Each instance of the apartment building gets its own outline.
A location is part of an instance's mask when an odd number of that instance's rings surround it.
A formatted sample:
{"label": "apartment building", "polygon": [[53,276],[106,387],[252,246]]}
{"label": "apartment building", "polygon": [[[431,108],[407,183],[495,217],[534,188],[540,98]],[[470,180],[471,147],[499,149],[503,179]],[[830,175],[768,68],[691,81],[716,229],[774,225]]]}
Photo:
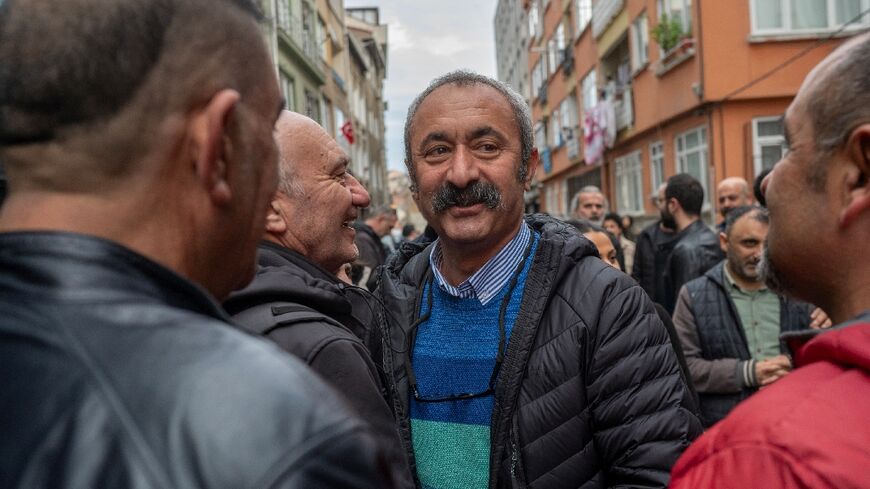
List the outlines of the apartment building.
{"label": "apartment building", "polygon": [[583,185],[600,185],[616,211],[635,216],[653,216],[656,211],[647,198],[659,184],[675,173],[686,172],[696,177],[706,189],[705,216],[712,221],[715,217],[715,183],[728,176],[742,176],[751,182],[762,170],[772,167],[785,151],[781,117],[809,70],[846,38],[870,26],[869,0],[569,0],[523,0],[529,27],[529,61],[536,142],[543,160],[537,172],[540,209],[563,217],[571,213],[572,198]]}
{"label": "apartment building", "polygon": [[496,9],[494,20],[494,30],[498,79],[506,83],[528,100],[530,100],[528,53],[528,24],[521,0],[499,0]]}
{"label": "apartment building", "polygon": [[384,121],[383,81],[386,75],[387,25],[380,25],[378,8],[345,9],[342,0],[262,0],[262,7],[268,19],[263,28],[273,59],[287,109],[304,114],[319,122],[336,140],[349,157],[351,170],[367,188],[375,205],[389,202],[386,172]]}

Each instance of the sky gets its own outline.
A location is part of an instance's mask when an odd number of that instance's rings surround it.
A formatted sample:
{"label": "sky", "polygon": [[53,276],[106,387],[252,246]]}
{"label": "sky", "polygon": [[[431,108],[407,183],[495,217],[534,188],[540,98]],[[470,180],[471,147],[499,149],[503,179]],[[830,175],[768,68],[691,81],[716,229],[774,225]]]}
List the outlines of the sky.
{"label": "sky", "polygon": [[466,68],[488,76],[496,76],[496,58],[494,44],[493,22],[497,0],[345,0],[345,7],[379,7],[381,24],[388,24],[387,76],[384,89],[388,109],[385,115],[387,168],[405,171],[403,160],[403,126],[408,107],[416,95],[423,91],[433,78],[459,68]]}

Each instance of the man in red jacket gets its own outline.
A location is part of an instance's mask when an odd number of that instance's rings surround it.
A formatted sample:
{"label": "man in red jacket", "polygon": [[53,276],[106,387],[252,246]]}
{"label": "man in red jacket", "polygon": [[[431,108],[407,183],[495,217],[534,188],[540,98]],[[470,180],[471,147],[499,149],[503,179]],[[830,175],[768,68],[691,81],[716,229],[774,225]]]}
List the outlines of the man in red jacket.
{"label": "man in red jacket", "polygon": [[870,426],[866,413],[870,402],[870,256],[866,250],[870,239],[870,35],[865,33],[851,40],[832,53],[809,74],[785,115],[786,138],[791,149],[762,184],[770,211],[770,228],[765,258],[768,286],[821,306],[839,326],[831,329],[791,335],[787,340],[795,354],[796,371],[738,406],[732,413],[695,442],[673,468],[671,487],[685,488],[746,487],[780,488],[867,487],[868,481]]}

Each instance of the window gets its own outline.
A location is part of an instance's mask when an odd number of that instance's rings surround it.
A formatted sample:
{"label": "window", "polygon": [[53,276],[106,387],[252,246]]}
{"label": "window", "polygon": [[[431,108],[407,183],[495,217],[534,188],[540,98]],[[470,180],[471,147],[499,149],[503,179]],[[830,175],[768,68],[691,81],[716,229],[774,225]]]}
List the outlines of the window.
{"label": "window", "polygon": [[287,110],[296,111],[295,91],[295,83],[294,79],[281,70],[279,75],[282,94],[285,101],[285,107]]}
{"label": "window", "polygon": [[559,50],[560,56],[564,56],[564,51],[566,47],[566,43],[565,34],[564,24],[560,23],[555,32],[555,36],[556,48]]}
{"label": "window", "polygon": [[642,12],[635,20],[632,24],[630,32],[632,50],[631,55],[632,69],[636,70],[644,66],[648,61],[648,55],[649,37],[648,24],[646,12]]}
{"label": "window", "polygon": [[548,48],[547,51],[549,70],[548,74],[550,75],[553,74],[558,66],[556,56],[557,56],[555,42],[552,38],[547,44]]}
{"label": "window", "polygon": [[664,155],[663,144],[660,140],[651,144],[649,148],[652,191],[656,191],[661,184],[665,182],[664,169]]}
{"label": "window", "polygon": [[683,32],[691,32],[691,0],[658,0],[658,15],[660,19],[665,14],[672,18],[675,17],[680,19],[683,28]]}
{"label": "window", "polygon": [[785,148],[785,143],[782,117],[765,117],[752,120],[753,140],[753,161],[755,174],[758,175],[764,170],[770,169],[782,158]]}
{"label": "window", "polygon": [[328,61],[327,45],[328,43],[328,31],[325,22],[318,14],[317,18],[318,22],[317,39],[319,55],[324,61]]}
{"label": "window", "polygon": [[533,0],[530,7],[528,20],[529,22],[529,28],[530,38],[534,39],[542,34],[540,27],[540,16],[538,4],[538,0]]}
{"label": "window", "polygon": [[643,198],[641,152],[636,151],[627,155],[615,159],[616,200],[619,212],[624,213],[643,213]]}
{"label": "window", "polygon": [[576,137],[579,121],[577,109],[577,98],[573,95],[568,95],[561,103],[559,107],[560,127],[564,141],[575,139]]}
{"label": "window", "polygon": [[550,129],[551,145],[554,149],[562,146],[564,142],[562,133],[561,128],[561,121],[558,108],[552,112],[549,121],[550,125]]}
{"label": "window", "polygon": [[539,58],[532,71],[532,93],[534,97],[537,97],[545,79],[545,75],[543,72],[542,65],[544,62],[544,58],[543,56]]}
{"label": "window", "polygon": [[304,89],[305,107],[305,115],[317,122],[321,124],[320,99],[315,92],[309,91],[308,88]]}
{"label": "window", "polygon": [[688,173],[699,181],[704,189],[705,198],[709,196],[707,173],[707,134],[706,127],[702,126],[678,135],[675,139],[676,155],[676,163],[677,173]]}
{"label": "window", "polygon": [[278,24],[282,29],[288,33],[292,32],[291,31],[291,17],[290,0],[277,0],[277,18]]}
{"label": "window", "polygon": [[[845,23],[857,17],[863,12],[870,8],[870,0],[751,0],[752,20],[752,33],[771,34],[789,32],[807,32],[836,30]],[[850,28],[859,28],[870,23],[870,17],[866,16],[854,23]]]}
{"label": "window", "polygon": [[583,104],[583,111],[585,112],[592,109],[597,103],[597,83],[596,72],[593,68],[583,79],[582,82]]}
{"label": "window", "polygon": [[544,123],[540,122],[535,124],[535,145],[540,151],[547,147],[547,142],[546,127]]}
{"label": "window", "polygon": [[592,0],[576,0],[576,9],[577,31],[578,36],[582,33],[591,20],[592,16]]}

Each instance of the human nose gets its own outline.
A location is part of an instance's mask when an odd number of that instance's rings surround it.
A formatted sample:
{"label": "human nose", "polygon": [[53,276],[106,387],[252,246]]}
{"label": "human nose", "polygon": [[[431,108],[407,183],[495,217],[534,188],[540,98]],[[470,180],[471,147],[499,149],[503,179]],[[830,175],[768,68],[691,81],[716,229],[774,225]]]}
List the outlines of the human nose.
{"label": "human nose", "polygon": [[447,176],[447,180],[458,188],[465,188],[472,183],[479,179],[479,171],[476,159],[465,145],[458,145]]}
{"label": "human nose", "polygon": [[348,187],[350,190],[352,198],[352,203],[355,207],[366,208],[370,205],[370,195],[361,183],[354,176],[350,175],[348,177]]}

